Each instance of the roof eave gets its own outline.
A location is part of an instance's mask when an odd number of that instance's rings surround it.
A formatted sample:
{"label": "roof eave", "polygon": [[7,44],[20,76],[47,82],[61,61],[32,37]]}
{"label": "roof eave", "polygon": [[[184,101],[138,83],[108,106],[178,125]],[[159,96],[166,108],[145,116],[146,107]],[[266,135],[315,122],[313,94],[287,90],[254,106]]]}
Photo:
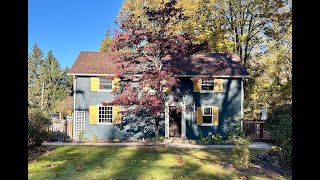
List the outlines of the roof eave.
{"label": "roof eave", "polygon": [[[84,76],[111,76],[116,74],[102,74],[96,73],[98,74],[92,73],[67,73],[67,75],[71,75]],[[212,77],[229,78],[248,78],[252,76],[248,75],[212,75],[214,76],[210,76]],[[200,75],[174,75],[177,77],[195,77]],[[138,75],[136,76],[140,76],[142,75]]]}

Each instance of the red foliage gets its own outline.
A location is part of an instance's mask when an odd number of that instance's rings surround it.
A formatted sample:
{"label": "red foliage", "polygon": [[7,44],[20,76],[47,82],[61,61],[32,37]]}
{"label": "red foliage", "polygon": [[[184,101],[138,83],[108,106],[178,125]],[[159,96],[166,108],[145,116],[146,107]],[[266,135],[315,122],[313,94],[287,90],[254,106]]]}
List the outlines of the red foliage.
{"label": "red foliage", "polygon": [[[131,107],[129,113],[136,112],[144,109],[148,109],[149,115],[153,117],[158,121],[165,108],[165,104],[169,99],[169,93],[163,90],[167,88],[171,89],[174,86],[178,86],[179,81],[175,75],[177,69],[181,69],[181,65],[188,65],[182,62],[187,57],[201,50],[206,47],[206,43],[200,44],[193,44],[187,34],[172,34],[169,30],[171,25],[186,19],[181,8],[175,8],[176,1],[172,0],[164,5],[164,8],[156,9],[151,9],[145,6],[144,11],[153,27],[142,24],[136,24],[127,19],[117,23],[123,31],[117,32],[111,47],[113,51],[124,50],[129,50],[131,53],[123,53],[120,57],[121,61],[118,66],[119,70],[115,77],[121,77],[121,87],[120,91],[114,92],[117,96],[112,102],[104,103],[106,105],[121,105],[127,107]],[[149,86],[154,92],[150,92],[144,90],[145,86]],[[175,94],[171,92],[173,100],[177,98]]]}

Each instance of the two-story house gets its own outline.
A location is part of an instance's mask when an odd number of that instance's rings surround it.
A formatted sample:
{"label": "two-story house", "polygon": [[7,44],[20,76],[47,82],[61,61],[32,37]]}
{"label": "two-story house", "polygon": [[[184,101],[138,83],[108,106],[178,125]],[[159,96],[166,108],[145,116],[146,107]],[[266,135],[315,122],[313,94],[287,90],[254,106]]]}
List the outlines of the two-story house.
{"label": "two-story house", "polygon": [[[243,83],[245,78],[249,77],[249,74],[244,66],[240,63],[241,61],[238,55],[226,53],[212,53],[208,54],[197,54],[192,56],[192,65],[189,70],[176,75],[180,80],[181,85],[171,91],[177,91],[182,95],[179,101],[166,105],[164,117],[161,123],[160,135],[164,135],[167,138],[174,137],[178,137],[190,139],[198,139],[215,133],[225,134],[224,129],[226,119],[235,119],[239,121],[243,118],[243,110],[244,90]],[[74,100],[73,137],[76,138],[79,132],[83,131],[86,138],[90,139],[95,135],[98,139],[127,138],[140,138],[154,136],[154,133],[149,131],[140,124],[136,126],[129,124],[125,118],[117,113],[122,109],[118,106],[103,106],[101,102],[111,102],[114,97],[111,91],[114,86],[113,81],[104,77],[117,73],[116,62],[116,52],[81,52],[68,73],[73,76],[74,88]],[[226,64],[226,69],[220,69],[218,73],[205,80],[194,80],[190,79],[198,75],[206,76],[209,70],[221,65],[221,61]],[[181,107],[182,111],[176,111],[174,107]]]}

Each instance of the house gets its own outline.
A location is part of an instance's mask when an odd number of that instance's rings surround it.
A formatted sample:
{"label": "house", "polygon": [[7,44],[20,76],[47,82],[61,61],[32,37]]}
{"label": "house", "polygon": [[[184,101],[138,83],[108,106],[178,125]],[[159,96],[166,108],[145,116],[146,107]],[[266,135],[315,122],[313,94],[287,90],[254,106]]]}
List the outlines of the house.
{"label": "house", "polygon": [[[167,104],[163,120],[161,121],[160,134],[166,137],[178,137],[190,139],[196,139],[217,133],[224,135],[228,125],[226,121],[232,119],[242,123],[244,106],[243,108],[244,90],[243,83],[245,78],[250,76],[245,67],[240,63],[240,59],[238,55],[226,53],[210,53],[208,54],[197,54],[190,57],[192,62],[188,70],[182,71],[176,75],[180,80],[180,86],[171,91],[177,91],[182,95],[180,100],[173,103]],[[74,122],[73,137],[77,138],[78,133],[84,130],[84,137],[90,139],[95,135],[98,139],[127,138],[142,138],[155,136],[147,123],[143,121],[133,121],[133,119],[144,118],[140,116],[123,117],[117,113],[121,110],[121,106],[103,106],[101,102],[111,102],[115,96],[111,92],[114,87],[113,81],[105,78],[107,75],[111,75],[117,72],[116,63],[117,52],[82,52],[79,55],[67,75],[73,76],[74,88]],[[208,80],[200,80],[192,81],[191,78],[197,75],[205,75],[213,69],[218,71]],[[177,111],[176,107],[181,107],[183,111]],[[225,67],[220,65],[225,63]]]}

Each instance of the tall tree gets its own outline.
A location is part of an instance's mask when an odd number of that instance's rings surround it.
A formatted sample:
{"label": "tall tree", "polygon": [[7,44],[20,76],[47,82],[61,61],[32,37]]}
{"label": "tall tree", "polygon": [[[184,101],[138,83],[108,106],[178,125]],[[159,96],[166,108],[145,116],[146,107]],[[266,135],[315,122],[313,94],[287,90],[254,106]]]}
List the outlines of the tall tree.
{"label": "tall tree", "polygon": [[43,99],[43,110],[47,112],[48,113],[55,110],[57,106],[59,101],[60,101],[66,97],[68,93],[67,82],[67,77],[65,73],[61,68],[59,63],[55,57],[54,56],[52,50],[50,50],[47,54],[46,58],[43,62],[43,64],[41,72],[42,72],[39,78],[41,82],[44,82],[45,86],[44,94]]}
{"label": "tall tree", "polygon": [[[288,29],[291,23],[291,13],[290,2],[282,0],[269,1],[259,0],[215,0],[217,1],[209,0],[202,0],[195,16],[199,21],[198,26],[196,26],[194,30],[198,32],[198,38],[203,39],[208,39],[211,45],[211,51],[225,51],[237,53],[241,58],[244,65],[246,65],[247,61],[251,58],[252,52],[254,48],[262,48],[265,45],[266,40],[265,38],[269,36],[276,36],[277,33],[284,32]],[[281,24],[281,30],[274,31],[274,27]]]}
{"label": "tall tree", "polygon": [[100,45],[100,49],[99,47],[100,52],[109,52],[111,51],[111,47],[110,46],[112,42],[111,31],[109,26],[107,26],[107,30],[105,36],[105,37],[102,41]]}
{"label": "tall tree", "polygon": [[110,105],[121,105],[126,107],[126,113],[135,113],[143,111],[147,113],[153,119],[155,132],[156,145],[159,145],[159,122],[161,117],[164,113],[165,103],[169,101],[170,97],[168,91],[172,86],[177,85],[178,80],[173,73],[179,64],[180,60],[204,48],[206,43],[200,44],[193,44],[187,34],[173,35],[169,30],[171,26],[187,19],[184,15],[182,8],[176,7],[177,1],[171,0],[166,3],[160,3],[160,7],[156,8],[151,8],[147,6],[143,7],[143,13],[147,18],[148,23],[142,24],[138,24],[129,18],[123,19],[119,25],[123,32],[117,32],[112,47],[115,51],[126,48],[131,49],[133,53],[123,53],[120,58],[122,59],[119,65],[120,70],[115,76],[121,78],[121,89],[117,90],[118,96],[112,102],[103,104]]}
{"label": "tall tree", "polygon": [[261,106],[266,105],[272,109],[272,108],[286,104],[290,104],[292,101],[292,33],[291,26],[286,33],[282,36],[281,40],[274,40],[267,43],[267,49],[265,53],[256,57],[260,60],[256,62],[248,64],[252,78],[250,78],[248,83],[247,90],[247,95],[245,103],[246,111],[251,113],[246,113],[246,118],[251,119],[258,118],[261,111]]}
{"label": "tall tree", "polygon": [[40,103],[41,93],[41,84],[39,80],[39,77],[41,73],[41,67],[44,56],[42,51],[39,47],[37,43],[35,43],[32,47],[30,54],[29,52],[28,61],[28,100],[31,104],[36,105],[37,105]]}
{"label": "tall tree", "polygon": [[[136,25],[143,24],[149,26],[151,26],[150,21],[149,22],[148,17],[144,12],[143,6],[144,7],[157,8],[161,8],[166,3],[170,1],[168,0],[125,0],[117,16],[117,20],[121,23],[121,21],[129,20],[136,24]],[[171,27],[165,30],[171,32],[174,34],[180,34],[184,32],[189,33],[192,35],[193,25],[194,27],[197,22],[197,20],[193,18],[195,14],[195,10],[198,8],[200,0],[178,0],[176,6],[178,8],[182,8],[184,11],[184,15],[190,18],[183,21],[173,23],[175,24],[170,24],[170,23],[166,26]]]}

